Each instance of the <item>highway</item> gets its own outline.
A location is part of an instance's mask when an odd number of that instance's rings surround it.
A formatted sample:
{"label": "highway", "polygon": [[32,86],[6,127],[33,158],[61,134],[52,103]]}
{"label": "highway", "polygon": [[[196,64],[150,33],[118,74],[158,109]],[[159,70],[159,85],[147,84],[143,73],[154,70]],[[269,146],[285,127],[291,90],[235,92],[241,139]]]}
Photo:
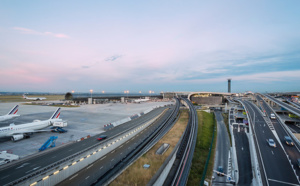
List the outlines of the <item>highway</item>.
{"label": "highway", "polygon": [[[292,163],[296,169],[297,175],[300,176],[300,171],[297,167],[297,159],[300,158],[300,156],[299,147],[297,147],[297,143],[295,146],[289,146],[285,143],[284,136],[289,136],[287,132],[278,119],[272,119],[271,121],[281,142],[284,149],[288,155],[292,162]],[[262,101],[262,105],[266,112],[268,118],[269,117],[270,119],[270,114],[274,112],[266,102],[259,96],[257,96],[257,100]]]}
{"label": "highway", "polygon": [[[42,171],[43,168],[49,165],[59,161],[74,154],[92,146],[98,143],[103,143],[106,141],[100,142],[96,140],[97,136],[95,136],[85,140],[67,145],[63,148],[56,148],[49,150],[44,153],[41,153],[36,156],[30,158],[26,158],[11,164],[6,167],[2,167],[0,171],[0,179],[1,185],[4,185],[14,181],[21,177],[26,175],[31,174],[37,171]],[[102,133],[110,137],[127,130],[129,128],[137,126],[150,120],[160,114],[166,107],[162,107],[151,111],[151,112],[131,121],[116,127],[112,130]]]}
{"label": "highway", "polygon": [[[217,123],[217,137],[216,154],[215,159],[214,170],[218,170],[218,166],[222,166],[225,174],[231,175],[231,172],[228,172],[228,155],[230,151],[230,142],[228,134],[227,129],[223,120],[223,117],[220,111],[215,111],[215,116]],[[218,176],[217,173],[213,173],[215,178],[212,185],[225,185],[227,178],[226,176]]]}
{"label": "highway", "polygon": [[267,94],[263,94],[263,96],[264,96],[277,104],[282,107],[286,109],[292,113],[300,117],[300,110],[296,108],[295,107],[281,101],[280,101],[273,97]]}
{"label": "highway", "polygon": [[101,158],[90,165],[87,165],[87,167],[79,171],[75,174],[66,179],[58,184],[56,185],[62,185],[60,186],[69,185],[90,185],[96,183],[99,178],[104,175],[108,171],[112,169],[116,166],[116,164],[123,160],[128,154],[147,138],[167,117],[171,112],[171,110],[168,110],[166,114],[158,121],[151,125],[146,128],[134,137],[122,145],[110,152],[105,155]]}
{"label": "highway", "polygon": [[[246,108],[250,120],[250,124],[253,125],[254,131],[254,138],[256,139],[258,147],[258,158],[261,162],[261,171],[263,182],[267,185],[275,186],[288,185],[299,185],[299,182],[288,160],[286,155],[275,136],[274,132],[272,132],[268,125],[265,121],[258,108],[252,103],[248,101],[242,101]],[[270,138],[273,139],[278,146],[275,148],[269,146],[266,140]]]}

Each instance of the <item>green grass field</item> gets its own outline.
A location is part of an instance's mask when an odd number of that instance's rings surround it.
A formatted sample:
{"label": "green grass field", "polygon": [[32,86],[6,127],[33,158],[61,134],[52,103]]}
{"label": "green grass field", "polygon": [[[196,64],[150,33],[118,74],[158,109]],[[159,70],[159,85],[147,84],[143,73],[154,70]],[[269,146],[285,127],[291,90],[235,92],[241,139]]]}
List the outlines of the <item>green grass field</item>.
{"label": "green grass field", "polygon": [[[197,111],[198,117],[198,129],[196,146],[192,162],[192,166],[190,172],[187,184],[188,185],[190,186],[199,185],[201,180],[205,165],[209,151],[210,146],[214,129],[215,118],[213,113],[209,113],[202,111]],[[213,147],[207,171],[206,178],[211,178],[213,171],[214,155],[215,151],[216,139],[216,132],[215,130],[215,135]]]}

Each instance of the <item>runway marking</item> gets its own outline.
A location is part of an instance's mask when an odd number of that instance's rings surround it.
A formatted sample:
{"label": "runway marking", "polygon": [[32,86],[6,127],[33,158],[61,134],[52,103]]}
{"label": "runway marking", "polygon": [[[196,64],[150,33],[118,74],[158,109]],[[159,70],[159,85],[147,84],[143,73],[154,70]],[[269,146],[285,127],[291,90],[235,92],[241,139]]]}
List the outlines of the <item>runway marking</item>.
{"label": "runway marking", "polygon": [[102,168],[101,166],[99,170],[100,170],[104,167],[102,165]]}
{"label": "runway marking", "polygon": [[75,175],[68,180],[71,180],[77,176],[79,175],[77,174]]}
{"label": "runway marking", "polygon": [[274,155],[273,151],[271,151],[273,155]]}
{"label": "runway marking", "polygon": [[92,167],[93,165],[93,164],[89,166],[85,169],[88,169]]}
{"label": "runway marking", "polygon": [[0,178],[3,179],[4,179],[10,176],[11,175],[7,175],[7,176]]}
{"label": "runway marking", "polygon": [[104,156],[104,157],[99,160],[102,160],[106,158],[106,156]]}
{"label": "runway marking", "polygon": [[267,179],[270,181],[281,183],[283,183],[289,185],[300,186],[298,184],[290,183],[282,181],[271,179]]}
{"label": "runway marking", "polygon": [[91,176],[89,176],[84,179],[87,179]]}

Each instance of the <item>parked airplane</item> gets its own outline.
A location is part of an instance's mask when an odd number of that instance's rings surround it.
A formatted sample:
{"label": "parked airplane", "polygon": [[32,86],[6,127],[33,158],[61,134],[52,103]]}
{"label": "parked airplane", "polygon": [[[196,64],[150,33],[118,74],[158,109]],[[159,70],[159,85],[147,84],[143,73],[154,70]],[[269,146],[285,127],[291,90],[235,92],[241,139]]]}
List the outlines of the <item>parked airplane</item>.
{"label": "parked airplane", "polygon": [[144,99],[138,99],[134,100],[135,103],[139,103],[148,101],[151,100],[146,98]]}
{"label": "parked airplane", "polygon": [[10,124],[9,126],[0,128],[0,137],[11,137],[12,142],[13,141],[17,141],[26,138],[30,137],[29,135],[33,134],[35,132],[40,132],[51,131],[49,130],[39,130],[45,128],[51,125],[55,122],[63,121],[61,120],[63,119],[59,119],[60,113],[61,108],[58,108],[53,114],[50,118],[51,119],[40,121],[42,120],[35,120],[31,123],[22,124],[18,125]]}
{"label": "parked airplane", "polygon": [[23,94],[23,98],[26,99],[30,100],[34,100],[38,101],[39,100],[43,100],[47,98],[43,97],[27,97],[26,94]]}
{"label": "parked airplane", "polygon": [[8,114],[1,116],[0,117],[0,121],[3,121],[11,119],[15,117],[17,117],[21,115],[17,115],[19,105],[15,105],[17,106],[14,106]]}

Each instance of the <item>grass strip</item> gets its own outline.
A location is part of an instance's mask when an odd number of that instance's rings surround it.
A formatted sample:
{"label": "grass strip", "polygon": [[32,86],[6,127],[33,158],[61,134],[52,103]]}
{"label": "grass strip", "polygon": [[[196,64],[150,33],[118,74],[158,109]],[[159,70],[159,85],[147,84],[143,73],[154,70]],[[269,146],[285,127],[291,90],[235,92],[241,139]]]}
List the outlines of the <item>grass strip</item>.
{"label": "grass strip", "polygon": [[212,175],[213,169],[214,158],[216,142],[216,131],[214,131],[214,122],[216,126],[216,124],[215,117],[213,113],[209,113],[202,111],[197,111],[198,117],[198,129],[196,146],[192,162],[192,166],[190,171],[188,180],[187,185],[193,186],[195,185],[199,185],[200,182],[202,177],[206,162],[206,161],[208,157],[210,145],[211,145],[212,137],[213,132],[215,132],[214,139],[214,143],[212,147],[211,157],[208,165],[206,177],[210,179]]}
{"label": "grass strip", "polygon": [[[185,129],[188,122],[188,110],[182,110],[180,117],[176,123],[168,133],[154,146],[145,154],[136,161],[129,167],[118,177],[114,181],[110,183],[111,186],[126,185],[130,186],[135,185],[146,185],[155,174],[160,167],[173,150],[183,133]],[[169,148],[163,155],[159,155],[155,154],[157,150],[164,142],[170,144]],[[147,169],[144,169],[143,166],[145,164],[149,164],[151,166]]]}

